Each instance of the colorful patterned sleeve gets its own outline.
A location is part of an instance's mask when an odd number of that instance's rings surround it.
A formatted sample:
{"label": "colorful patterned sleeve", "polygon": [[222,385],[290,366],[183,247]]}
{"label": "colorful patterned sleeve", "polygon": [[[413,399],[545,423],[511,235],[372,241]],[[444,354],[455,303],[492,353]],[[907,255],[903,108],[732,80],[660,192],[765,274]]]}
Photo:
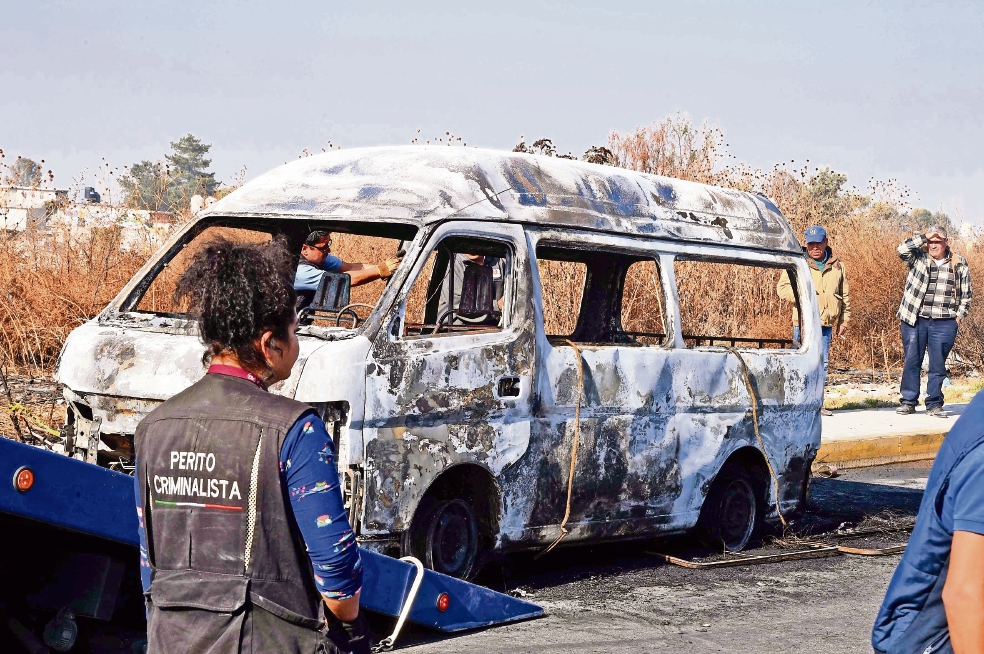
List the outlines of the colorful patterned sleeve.
{"label": "colorful patterned sleeve", "polygon": [[321,419],[311,412],[302,416],[290,429],[282,447],[280,456],[281,482],[287,490],[294,515],[307,548],[318,589],[325,598],[339,600],[351,598],[362,588],[362,568],[356,540],[345,511],[334,454],[334,446]]}
{"label": "colorful patterned sleeve", "polygon": [[[139,560],[140,566],[141,582],[144,593],[148,593],[150,589],[151,577],[151,570],[148,557],[148,547],[142,501],[142,491],[139,480],[139,475],[134,471],[134,484],[136,509],[138,520],[139,548]],[[135,467],[139,470],[139,462],[135,461]]]}

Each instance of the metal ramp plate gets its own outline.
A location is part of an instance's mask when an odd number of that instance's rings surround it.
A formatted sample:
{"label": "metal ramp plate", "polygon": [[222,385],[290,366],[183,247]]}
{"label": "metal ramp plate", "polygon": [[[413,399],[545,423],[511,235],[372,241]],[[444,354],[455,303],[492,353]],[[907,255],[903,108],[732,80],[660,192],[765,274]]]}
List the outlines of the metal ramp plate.
{"label": "metal ramp plate", "polygon": [[[0,511],[36,520],[59,527],[137,546],[139,542],[132,477],[41,449],[0,438]],[[420,625],[448,632],[484,627],[542,616],[544,611],[537,605],[432,571],[427,569],[408,619]],[[397,617],[415,579],[416,569],[411,564],[360,548],[364,569],[362,605],[369,610]],[[17,492],[12,482],[17,471],[26,465],[34,475],[34,484],[25,492]],[[439,611],[438,602],[442,594],[446,594],[447,609]]]}
{"label": "metal ramp plate", "polygon": [[[134,500],[134,482],[132,477],[42,449],[0,438],[0,511],[36,520],[63,528],[133,545],[138,546],[138,525]],[[25,492],[17,492],[12,483],[16,472],[26,465],[34,475],[33,486]]]}
{"label": "metal ramp plate", "polygon": [[[492,590],[432,571],[426,570],[408,619],[417,624],[446,632],[453,632],[518,621],[543,616],[543,609],[537,605]],[[399,613],[416,575],[416,568],[412,564],[361,548],[364,576],[361,606],[369,610],[396,617]],[[447,608],[443,611],[438,608],[442,593],[446,595]]]}

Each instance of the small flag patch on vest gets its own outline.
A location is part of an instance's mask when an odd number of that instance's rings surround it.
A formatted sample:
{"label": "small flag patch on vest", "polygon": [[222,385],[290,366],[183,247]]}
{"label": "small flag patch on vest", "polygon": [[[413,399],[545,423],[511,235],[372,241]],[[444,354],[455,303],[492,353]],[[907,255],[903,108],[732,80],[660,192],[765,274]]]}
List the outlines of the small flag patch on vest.
{"label": "small flag patch on vest", "polygon": [[242,511],[244,507],[203,503],[183,502],[177,502],[158,500],[153,500],[155,505],[165,506],[186,507],[227,510],[234,511]]}

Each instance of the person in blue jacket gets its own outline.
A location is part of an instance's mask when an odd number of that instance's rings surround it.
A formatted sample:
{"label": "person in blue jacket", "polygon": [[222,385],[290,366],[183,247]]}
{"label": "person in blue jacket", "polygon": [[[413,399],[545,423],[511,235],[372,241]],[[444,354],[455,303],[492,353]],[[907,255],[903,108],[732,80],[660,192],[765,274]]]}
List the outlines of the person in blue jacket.
{"label": "person in blue jacket", "polygon": [[871,642],[875,652],[887,654],[935,654],[939,653],[984,654],[984,393],[978,393],[957,421],[943,442],[933,464],[912,535],[890,583],[874,625]]}

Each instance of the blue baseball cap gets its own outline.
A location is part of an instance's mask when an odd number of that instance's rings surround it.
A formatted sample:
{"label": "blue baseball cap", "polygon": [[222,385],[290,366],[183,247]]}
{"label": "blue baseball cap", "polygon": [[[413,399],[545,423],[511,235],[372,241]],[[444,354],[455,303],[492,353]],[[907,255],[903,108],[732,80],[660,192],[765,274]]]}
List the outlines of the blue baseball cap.
{"label": "blue baseball cap", "polygon": [[822,226],[817,225],[806,228],[805,235],[806,244],[822,242],[827,236],[826,230]]}

